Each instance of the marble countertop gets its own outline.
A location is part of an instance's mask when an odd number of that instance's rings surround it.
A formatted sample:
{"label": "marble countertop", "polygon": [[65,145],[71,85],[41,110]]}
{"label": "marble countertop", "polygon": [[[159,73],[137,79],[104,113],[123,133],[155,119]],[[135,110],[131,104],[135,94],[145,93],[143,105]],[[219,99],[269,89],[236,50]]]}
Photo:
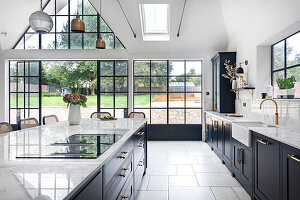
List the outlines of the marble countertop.
{"label": "marble countertop", "polygon": [[253,119],[249,119],[244,117],[230,117],[226,116],[226,113],[221,113],[213,111],[205,111],[205,113],[207,113],[217,118],[219,118],[226,121],[231,122],[258,122],[254,120]]}
{"label": "marble countertop", "polygon": [[300,132],[298,131],[292,131],[288,129],[281,127],[249,127],[249,129],[255,132],[268,137],[298,149],[300,149]]}
{"label": "marble countertop", "polygon": [[[58,200],[70,197],[73,193],[101,167],[134,133],[138,129],[147,121],[144,119],[121,119],[110,121],[102,121],[98,119],[83,119],[81,125],[70,126],[67,121],[57,123],[52,125],[42,126],[0,135],[0,195],[1,199],[20,199],[24,200],[31,199],[54,199]],[[78,134],[97,134],[104,132],[116,130],[126,130],[122,138],[113,145],[96,159],[48,159],[16,158],[16,155],[31,152],[37,152],[46,146],[52,143],[63,139],[71,135]]]}
{"label": "marble countertop", "polygon": [[[283,143],[291,146],[295,148],[300,149],[300,132],[298,131],[293,131],[281,126],[277,126],[273,127],[249,127],[249,129],[260,134]],[[248,119],[243,117],[230,117],[226,116],[226,113],[220,113],[212,111],[206,111],[206,113],[207,113],[223,120],[225,120],[233,123],[238,122],[259,122],[252,119]]]}

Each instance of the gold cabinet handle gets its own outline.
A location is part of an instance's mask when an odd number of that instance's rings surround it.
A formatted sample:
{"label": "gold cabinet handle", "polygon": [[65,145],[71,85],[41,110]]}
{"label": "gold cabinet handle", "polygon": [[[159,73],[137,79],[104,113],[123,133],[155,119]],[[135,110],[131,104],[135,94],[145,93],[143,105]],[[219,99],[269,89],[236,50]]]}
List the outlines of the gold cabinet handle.
{"label": "gold cabinet handle", "polygon": [[240,150],[241,149],[237,148],[237,161],[240,165]]}
{"label": "gold cabinet handle", "polygon": [[[240,153],[239,157],[240,161],[240,164],[243,163],[243,156],[242,152],[243,154],[243,149],[241,149],[243,148],[239,149],[239,155]],[[242,153],[242,157],[241,155]]]}
{"label": "gold cabinet handle", "polygon": [[257,140],[258,142],[265,145],[269,145],[269,143],[268,142],[264,142],[261,138],[261,140]]}
{"label": "gold cabinet handle", "polygon": [[128,168],[124,168],[124,170],[123,168],[124,174],[120,174],[121,177],[126,177],[127,175],[127,173],[129,169]]}
{"label": "gold cabinet handle", "polygon": [[122,200],[129,200],[129,197],[127,196],[122,196]]}
{"label": "gold cabinet handle", "polygon": [[144,161],[142,160],[141,162],[140,160],[138,166],[143,166],[144,165]]}
{"label": "gold cabinet handle", "polygon": [[218,131],[217,122],[218,121],[214,121],[214,131]]}
{"label": "gold cabinet handle", "polygon": [[209,132],[208,128],[208,124],[206,122],[206,132]]}
{"label": "gold cabinet handle", "polygon": [[138,148],[139,147],[143,148],[144,146],[144,142],[143,144],[142,142],[138,144]]}
{"label": "gold cabinet handle", "polygon": [[128,152],[126,151],[121,153],[123,154],[118,158],[122,159],[126,159],[128,154]]}
{"label": "gold cabinet handle", "polygon": [[139,136],[143,136],[144,134],[144,132],[138,132],[137,135]]}
{"label": "gold cabinet handle", "polygon": [[296,158],[295,155],[288,155],[288,157],[298,162],[300,162],[300,159]]}

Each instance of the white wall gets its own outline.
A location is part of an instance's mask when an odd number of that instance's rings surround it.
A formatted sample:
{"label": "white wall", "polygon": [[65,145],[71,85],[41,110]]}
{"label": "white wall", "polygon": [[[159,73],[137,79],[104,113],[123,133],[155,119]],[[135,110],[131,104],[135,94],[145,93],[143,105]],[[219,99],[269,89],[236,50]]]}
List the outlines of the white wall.
{"label": "white wall", "polygon": [[[260,97],[261,92],[266,92],[266,88],[270,81],[270,62],[271,58],[270,45],[295,32],[300,30],[300,14],[299,10],[300,4],[300,0],[250,0],[252,1],[244,0],[221,0],[222,8],[228,35],[228,45],[227,50],[232,51],[237,51],[237,63],[245,60],[245,59],[249,60],[249,84],[256,87],[256,98]],[[249,99],[249,96],[244,97]]]}

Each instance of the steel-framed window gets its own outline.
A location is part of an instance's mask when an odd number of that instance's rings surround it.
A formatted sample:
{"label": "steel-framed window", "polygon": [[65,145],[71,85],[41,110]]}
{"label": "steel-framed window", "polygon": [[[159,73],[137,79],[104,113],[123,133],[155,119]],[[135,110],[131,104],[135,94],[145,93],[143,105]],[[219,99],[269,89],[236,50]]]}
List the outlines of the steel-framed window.
{"label": "steel-framed window", "polygon": [[[119,118],[123,118],[125,113],[128,109],[128,61],[124,61],[120,60],[121,61],[99,61],[98,78],[99,89],[98,106],[98,111],[103,112],[109,112],[114,116]],[[107,105],[107,102],[103,102],[102,100],[105,96],[111,98],[109,105]]]}
{"label": "steel-framed window", "polygon": [[[271,83],[274,87],[274,90],[275,94],[278,87],[276,82],[276,78],[279,77],[287,78],[293,76],[296,78],[296,83],[295,87],[296,91],[295,97],[300,99],[299,81],[300,83],[300,32],[296,32],[296,33],[276,43],[271,46]],[[276,99],[276,93],[274,96],[275,96]]]}
{"label": "steel-framed window", "polygon": [[[18,120],[23,118],[34,117],[41,121],[41,76],[41,61],[10,61],[9,63],[10,67],[9,72],[9,121],[13,124],[17,124]],[[11,118],[13,114],[16,118]]]}
{"label": "steel-framed window", "polygon": [[[29,26],[27,29],[18,41],[14,47],[14,49],[95,49],[95,43],[98,38],[100,33],[106,43],[107,49],[125,49],[125,47],[104,20],[89,1],[90,0],[79,0],[78,11],[81,19],[86,20],[86,33],[74,33],[70,31],[70,27],[71,21],[75,18],[77,13],[72,8],[76,7],[77,3],[77,0],[49,0],[46,4],[43,9],[45,11],[52,17],[54,24],[53,28],[51,32],[47,34],[36,34]],[[27,43],[30,37],[34,43],[29,46]],[[63,30],[59,30],[60,26],[64,24]],[[91,24],[89,23],[92,18],[95,24]],[[47,44],[47,41],[54,41],[50,44]],[[61,4],[67,4],[61,8]],[[79,43],[75,45],[75,41],[79,41]],[[61,22],[67,22],[65,24]]]}
{"label": "steel-framed window", "polygon": [[[187,62],[199,62],[199,71],[201,71],[201,61],[173,60],[133,60],[134,88],[134,111],[139,112],[144,112],[150,124],[191,124],[189,123],[201,124],[201,81],[202,77],[201,73],[192,75],[187,72]],[[192,90],[190,86],[187,86],[188,80],[192,78],[199,80],[200,85],[200,89]],[[196,106],[191,106],[187,100],[189,98],[189,94],[199,97],[200,103]],[[190,121],[187,117],[191,111],[199,113],[197,123]],[[181,72],[173,74],[171,69],[175,63],[181,63],[181,67],[177,64],[177,68],[181,68],[174,71],[179,71]],[[177,99],[175,98],[180,98],[184,100],[180,104],[182,105],[174,105],[172,101]],[[155,70],[157,63],[161,63],[165,70]],[[172,119],[175,113],[182,118],[177,121]],[[159,89],[153,85],[159,82],[166,87],[159,87]],[[158,100],[155,100],[156,96]],[[160,103],[165,101],[165,103]]]}
{"label": "steel-framed window", "polygon": [[[30,117],[34,117],[38,119],[41,124],[42,112],[42,81],[43,77],[42,73],[43,61],[9,61],[9,122],[12,124],[17,124],[18,120]],[[95,61],[97,64],[97,87],[96,91],[97,97],[97,107],[95,111],[108,111],[113,115],[117,117],[124,117],[128,109],[128,60],[119,60],[115,61],[111,61]],[[101,97],[106,94],[111,95],[112,101],[112,106],[105,106],[102,101]],[[112,90],[102,90],[103,85],[101,84],[101,80],[110,78],[112,81],[109,86]],[[111,74],[107,73],[105,75],[105,70],[100,67],[106,63],[111,63],[106,70],[112,72]],[[33,79],[34,80],[35,85],[30,84]],[[81,60],[71,60],[75,62]],[[35,67],[33,71],[33,64],[35,64]]]}

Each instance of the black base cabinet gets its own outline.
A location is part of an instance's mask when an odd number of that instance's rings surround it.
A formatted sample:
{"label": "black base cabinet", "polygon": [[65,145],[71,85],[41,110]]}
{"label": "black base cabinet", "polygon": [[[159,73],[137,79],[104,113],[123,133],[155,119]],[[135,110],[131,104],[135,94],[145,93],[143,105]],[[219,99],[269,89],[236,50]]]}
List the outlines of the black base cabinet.
{"label": "black base cabinet", "polygon": [[300,198],[300,150],[298,149],[293,148],[286,145],[282,145],[282,172],[283,182],[282,186],[283,200],[299,200]]}
{"label": "black base cabinet", "polygon": [[261,200],[280,200],[281,196],[280,167],[280,143],[267,137],[255,133],[253,138],[254,162],[254,192],[257,197]]}
{"label": "black base cabinet", "polygon": [[232,139],[232,172],[236,178],[250,196],[252,195],[252,148],[247,147],[241,143],[234,139]]}
{"label": "black base cabinet", "polygon": [[232,152],[231,148],[232,132],[232,127],[231,123],[223,121],[223,151],[222,155],[226,166],[230,169],[231,167],[231,162]]}
{"label": "black base cabinet", "polygon": [[75,192],[75,194],[68,199],[77,200],[134,200],[140,187],[143,177],[146,173],[147,161],[147,124],[146,124],[136,132],[115,154],[111,156],[110,160],[100,167],[99,171],[91,178],[89,182],[83,185],[82,188]]}

